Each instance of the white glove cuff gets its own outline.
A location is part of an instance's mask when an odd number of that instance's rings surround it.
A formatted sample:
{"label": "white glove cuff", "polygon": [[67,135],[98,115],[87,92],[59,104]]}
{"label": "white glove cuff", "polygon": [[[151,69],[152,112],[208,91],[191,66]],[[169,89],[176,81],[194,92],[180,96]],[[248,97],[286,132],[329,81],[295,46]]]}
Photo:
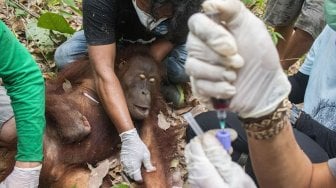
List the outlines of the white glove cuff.
{"label": "white glove cuff", "polygon": [[129,134],[133,134],[137,132],[135,128],[131,129],[127,131],[125,131],[119,134],[120,137],[124,137],[122,136]]}
{"label": "white glove cuff", "polygon": [[43,165],[40,165],[35,167],[29,168],[22,168],[14,166],[14,170],[26,171],[30,171],[41,170],[42,166]]}
{"label": "white glove cuff", "polygon": [[137,132],[136,128],[133,128],[133,129],[123,132],[119,135],[121,139],[122,142],[128,138],[133,137],[138,137],[139,139],[139,136]]}

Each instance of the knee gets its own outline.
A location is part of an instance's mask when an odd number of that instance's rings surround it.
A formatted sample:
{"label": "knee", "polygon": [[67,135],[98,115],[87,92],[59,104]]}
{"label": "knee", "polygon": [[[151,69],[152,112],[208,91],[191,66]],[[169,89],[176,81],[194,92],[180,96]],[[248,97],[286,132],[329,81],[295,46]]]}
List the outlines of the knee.
{"label": "knee", "polygon": [[69,39],[57,48],[54,55],[54,59],[56,64],[59,68],[63,68],[66,65],[86,55],[87,55],[87,45],[85,37],[83,31],[78,31]]}
{"label": "knee", "polygon": [[69,59],[68,54],[69,50],[70,50],[68,45],[65,43],[63,44],[56,49],[54,56],[55,63],[58,68],[62,68],[67,64],[69,63]]}
{"label": "knee", "polygon": [[189,76],[186,74],[184,65],[187,57],[187,52],[185,48],[185,45],[180,45],[173,50],[167,58],[165,62],[167,71],[167,74],[169,81],[175,84],[179,84],[188,82],[189,80]]}
{"label": "knee", "polygon": [[12,144],[16,142],[17,135],[16,132],[16,126],[14,117],[8,120],[8,121],[4,123],[0,131],[0,140],[5,143],[10,144]]}
{"label": "knee", "polygon": [[178,68],[174,69],[170,71],[168,71],[168,75],[167,75],[170,82],[174,84],[180,84],[185,83],[189,81],[189,77],[185,72],[184,68]]}

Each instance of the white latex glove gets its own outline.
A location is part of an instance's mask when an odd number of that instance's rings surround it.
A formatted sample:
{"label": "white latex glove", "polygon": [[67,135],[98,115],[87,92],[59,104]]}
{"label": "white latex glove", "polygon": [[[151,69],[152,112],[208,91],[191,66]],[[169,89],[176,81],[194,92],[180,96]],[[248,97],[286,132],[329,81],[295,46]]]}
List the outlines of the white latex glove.
{"label": "white latex glove", "polygon": [[238,113],[240,117],[247,118],[257,118],[268,114],[275,110],[282,100],[287,97],[290,91],[290,85],[285,74],[283,73],[276,49],[266,28],[263,22],[254,15],[238,0],[207,0],[202,5],[205,12],[219,12],[219,18],[225,26],[217,24],[203,14],[199,13],[192,16],[189,20],[188,24],[190,31],[187,42],[188,57],[185,65],[186,71],[191,77],[192,88],[195,96],[200,98],[200,101],[210,106],[210,97],[228,99],[232,98],[230,105],[230,109]]}
{"label": "white latex glove", "polygon": [[253,181],[244,171],[238,164],[232,161],[230,156],[224,149],[213,133],[208,131],[204,134],[196,137],[191,140],[189,144],[187,144],[185,151],[185,156],[187,164],[188,174],[188,180],[192,188],[199,187],[197,188],[217,187],[226,188],[224,187],[235,188],[256,188],[256,187]]}
{"label": "white latex glove", "polygon": [[37,188],[39,183],[39,177],[42,165],[39,166],[31,168],[20,168],[15,166],[12,172],[4,181],[0,183],[0,188]]}
{"label": "white latex glove", "polygon": [[142,141],[139,136],[135,128],[131,130],[127,131],[120,134],[122,144],[121,149],[120,157],[121,163],[123,167],[124,172],[134,180],[138,182],[142,182],[141,169],[142,164],[144,164],[144,166],[147,172],[155,171],[156,169],[152,164],[150,158],[150,153],[146,146]]}

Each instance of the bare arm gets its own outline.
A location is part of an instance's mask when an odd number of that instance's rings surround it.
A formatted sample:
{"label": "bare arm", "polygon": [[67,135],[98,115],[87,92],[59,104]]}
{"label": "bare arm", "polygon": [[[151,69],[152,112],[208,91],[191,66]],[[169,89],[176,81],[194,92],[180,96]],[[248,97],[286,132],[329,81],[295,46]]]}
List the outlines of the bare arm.
{"label": "bare arm", "polygon": [[126,103],[125,97],[119,81],[114,71],[114,66],[116,51],[116,45],[114,42],[113,44],[94,46],[89,46],[89,53],[91,64],[95,73],[95,81],[98,93],[98,94],[103,102],[103,105],[107,114],[116,127],[119,133],[121,133],[134,128]]}
{"label": "bare arm", "polygon": [[153,43],[150,48],[150,53],[154,58],[156,61],[160,62],[170,53],[174,46],[170,41],[166,40],[158,40]]}
{"label": "bare arm", "polygon": [[309,159],[296,143],[290,123],[287,120],[287,124],[283,130],[277,135],[270,139],[264,140],[257,140],[249,137],[248,140],[253,168],[257,177],[260,187],[270,187],[274,188],[283,187],[285,188],[290,187],[325,187],[323,188],[332,187],[336,187],[336,178],[333,177],[326,162],[319,164],[312,164]]}

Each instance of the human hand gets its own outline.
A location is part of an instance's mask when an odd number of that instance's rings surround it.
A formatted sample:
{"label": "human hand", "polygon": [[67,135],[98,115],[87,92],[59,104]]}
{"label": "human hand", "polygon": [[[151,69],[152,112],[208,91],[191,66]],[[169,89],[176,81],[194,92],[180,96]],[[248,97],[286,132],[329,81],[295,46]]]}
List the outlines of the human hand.
{"label": "human hand", "polygon": [[141,166],[143,162],[145,168],[147,172],[155,171],[156,169],[152,164],[150,158],[150,153],[146,146],[142,141],[139,136],[135,128],[131,130],[127,131],[120,134],[122,144],[121,149],[120,157],[124,172],[133,179],[138,182],[142,182],[141,170]]}
{"label": "human hand", "polygon": [[215,131],[209,131],[204,134],[196,137],[191,140],[189,144],[186,145],[185,152],[185,156],[187,164],[188,176],[188,181],[193,188],[196,187],[200,188],[211,187],[219,187],[226,188],[224,187],[235,188],[254,188],[256,187],[253,181],[244,171],[238,164],[232,161],[230,156],[220,143],[215,136]]}
{"label": "human hand", "polygon": [[186,71],[191,77],[191,81],[193,92],[202,102],[211,106],[211,102],[210,98],[216,98],[231,99],[230,110],[237,112],[241,118],[258,118],[273,112],[284,98],[286,98],[290,90],[290,85],[285,74],[283,72],[276,49],[263,22],[254,15],[238,0],[207,0],[202,5],[205,12],[217,12],[222,25],[217,24],[201,13],[193,15],[189,20],[188,24],[190,31],[187,42],[188,58],[185,65]]}
{"label": "human hand", "polygon": [[39,178],[42,165],[39,162],[38,165],[39,166],[29,167],[21,162],[22,165],[19,168],[17,164],[16,165],[11,173],[5,180],[0,183],[0,188],[37,188],[39,183]]}

